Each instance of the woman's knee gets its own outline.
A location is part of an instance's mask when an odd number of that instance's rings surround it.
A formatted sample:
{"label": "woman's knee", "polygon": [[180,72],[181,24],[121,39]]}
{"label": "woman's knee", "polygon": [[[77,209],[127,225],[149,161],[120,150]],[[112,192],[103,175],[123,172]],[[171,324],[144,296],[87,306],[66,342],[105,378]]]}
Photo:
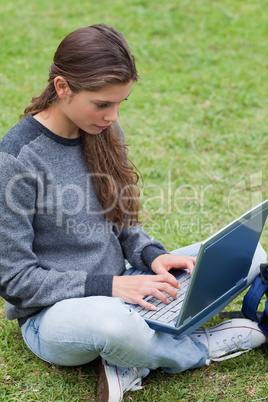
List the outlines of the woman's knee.
{"label": "woman's knee", "polygon": [[128,328],[134,331],[135,325],[135,314],[133,314],[133,310],[120,299],[116,298],[99,296],[93,296],[91,297],[65,300],[60,302],[40,313],[39,325],[38,329],[41,335],[53,341],[61,340],[62,341],[77,341],[87,334],[93,336],[96,334],[99,338],[102,333],[108,336],[116,335],[114,336],[124,335],[125,330],[129,333]]}

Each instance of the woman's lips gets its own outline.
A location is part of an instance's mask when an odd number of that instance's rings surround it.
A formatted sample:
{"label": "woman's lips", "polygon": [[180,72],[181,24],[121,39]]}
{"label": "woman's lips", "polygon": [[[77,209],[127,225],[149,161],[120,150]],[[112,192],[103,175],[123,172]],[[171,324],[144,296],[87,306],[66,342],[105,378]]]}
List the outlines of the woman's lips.
{"label": "woman's lips", "polygon": [[109,125],[103,126],[94,125],[98,128],[97,129],[101,130],[105,130]]}

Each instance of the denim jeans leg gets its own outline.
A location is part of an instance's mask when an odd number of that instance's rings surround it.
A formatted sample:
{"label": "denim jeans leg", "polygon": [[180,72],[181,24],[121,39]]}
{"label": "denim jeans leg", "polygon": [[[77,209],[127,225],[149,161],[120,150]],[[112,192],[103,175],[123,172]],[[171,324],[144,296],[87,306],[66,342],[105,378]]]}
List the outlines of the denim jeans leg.
{"label": "denim jeans leg", "polygon": [[178,249],[176,249],[170,252],[170,254],[180,255],[185,256],[197,256],[198,253],[202,242],[198,242]]}
{"label": "denim jeans leg", "polygon": [[42,359],[57,365],[74,366],[87,363],[100,356],[114,364],[127,367],[146,367],[152,369],[161,367],[170,372],[180,372],[188,369],[202,366],[207,358],[207,349],[202,345],[186,336],[177,339],[171,335],[151,329],[139,315],[119,298],[93,296],[91,297],[65,300],[45,309],[34,317],[29,318],[22,328],[22,334],[27,345],[34,353]]}
{"label": "denim jeans leg", "polygon": [[[175,373],[202,366],[207,358],[207,349],[201,344],[192,340],[187,336],[183,336],[177,339],[171,335],[151,329],[141,317],[120,299],[109,297],[96,296],[87,298],[63,300],[51,307],[43,309],[39,314],[28,319],[22,327],[22,333],[27,346],[40,358],[49,362],[60,365],[73,366],[87,363],[101,356],[116,365],[130,367],[147,367],[151,369],[161,367],[166,371]],[[252,277],[256,275],[260,262],[265,262],[267,256],[259,244],[251,266]],[[200,247],[199,243],[173,251],[172,254],[189,255],[196,255]]]}

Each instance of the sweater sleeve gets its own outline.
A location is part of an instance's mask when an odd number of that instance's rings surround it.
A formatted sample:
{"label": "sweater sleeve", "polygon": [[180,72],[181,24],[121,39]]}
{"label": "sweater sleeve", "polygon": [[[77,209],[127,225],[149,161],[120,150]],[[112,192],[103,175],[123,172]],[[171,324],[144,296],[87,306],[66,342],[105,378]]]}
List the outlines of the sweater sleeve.
{"label": "sweater sleeve", "polygon": [[[16,316],[6,314],[9,319],[32,314],[46,306],[52,305],[63,299],[82,297],[90,295],[96,291],[92,280],[85,271],[73,270],[61,271],[40,266],[38,259],[34,252],[34,235],[33,222],[35,218],[36,198],[38,184],[36,175],[25,168],[23,164],[11,155],[0,152],[0,179],[1,183],[0,196],[0,296],[16,308]],[[99,282],[103,283],[104,292],[111,294],[112,275],[102,275]]]}
{"label": "sweater sleeve", "polygon": [[152,239],[146,232],[142,226],[138,225],[130,228],[125,228],[118,231],[118,237],[125,257],[131,265],[133,267],[140,270],[145,271],[150,271],[152,261],[157,257],[162,254],[166,254],[167,252],[163,244],[159,242]]}
{"label": "sweater sleeve", "polygon": [[159,256],[165,254],[167,254],[166,250],[155,246],[156,245],[148,245],[142,250],[141,257],[144,263],[149,267],[151,267],[152,262]]}

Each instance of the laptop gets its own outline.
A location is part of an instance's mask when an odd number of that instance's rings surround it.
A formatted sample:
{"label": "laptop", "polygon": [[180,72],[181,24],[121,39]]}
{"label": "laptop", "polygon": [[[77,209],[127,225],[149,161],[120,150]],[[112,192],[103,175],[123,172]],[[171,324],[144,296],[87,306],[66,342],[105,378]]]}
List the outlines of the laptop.
{"label": "laptop", "polygon": [[[131,305],[146,321],[151,328],[176,335],[189,334],[202,325],[219,312],[244,290],[253,280],[258,273],[253,277],[249,273],[253,257],[263,230],[268,213],[268,199],[241,216],[202,242],[197,257],[193,272],[190,277],[188,270],[180,270],[176,269],[169,271],[175,276],[182,286],[178,291],[178,300],[170,297],[170,303],[166,304],[150,296],[145,299],[158,306],[154,312],[137,305]],[[141,271],[131,268],[125,272],[130,275],[141,274]],[[162,309],[169,310],[163,313]]]}

